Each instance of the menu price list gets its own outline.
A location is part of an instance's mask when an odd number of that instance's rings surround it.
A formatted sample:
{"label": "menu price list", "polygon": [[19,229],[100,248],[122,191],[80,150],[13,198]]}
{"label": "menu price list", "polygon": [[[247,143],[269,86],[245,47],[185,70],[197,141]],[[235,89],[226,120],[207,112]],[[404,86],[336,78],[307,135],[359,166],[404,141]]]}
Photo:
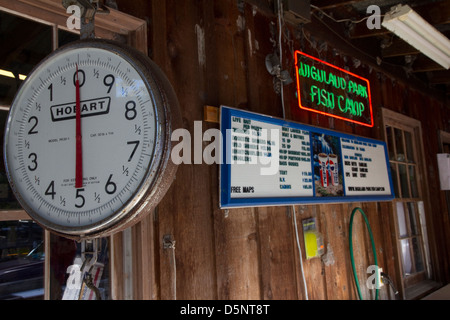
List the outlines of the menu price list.
{"label": "menu price list", "polygon": [[360,141],[356,139],[346,139],[342,138],[341,140],[346,188],[346,195],[366,195],[391,194],[388,170],[385,159],[385,150],[382,144],[373,143],[364,141]]}
{"label": "menu price list", "polygon": [[308,131],[282,126],[239,117],[232,117],[231,134],[231,161],[232,165],[231,176],[231,198],[284,197],[312,196],[313,188],[313,177],[311,167],[310,137]]}

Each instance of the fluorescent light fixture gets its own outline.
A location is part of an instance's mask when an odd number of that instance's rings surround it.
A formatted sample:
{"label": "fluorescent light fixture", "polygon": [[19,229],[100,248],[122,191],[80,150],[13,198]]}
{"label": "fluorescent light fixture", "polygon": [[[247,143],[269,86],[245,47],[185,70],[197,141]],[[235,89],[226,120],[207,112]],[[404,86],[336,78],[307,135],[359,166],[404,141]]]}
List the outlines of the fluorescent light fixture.
{"label": "fluorescent light fixture", "polygon": [[[0,69],[0,76],[3,76],[11,78],[15,78],[15,75],[10,71]],[[19,75],[19,79],[21,80],[25,80],[27,76],[20,74]]]}
{"label": "fluorescent light fixture", "polygon": [[431,25],[407,5],[401,5],[401,4],[392,8],[391,11],[386,14],[383,20],[382,25],[401,38],[446,69],[450,69],[450,40]]}

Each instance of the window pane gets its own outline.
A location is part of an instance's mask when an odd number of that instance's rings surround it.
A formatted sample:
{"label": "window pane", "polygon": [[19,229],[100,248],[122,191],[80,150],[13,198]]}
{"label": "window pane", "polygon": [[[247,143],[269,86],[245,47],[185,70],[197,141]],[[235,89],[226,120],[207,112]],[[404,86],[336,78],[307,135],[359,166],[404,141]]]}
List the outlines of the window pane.
{"label": "window pane", "polygon": [[[30,299],[43,298],[44,286],[44,231],[33,221],[9,221],[0,223],[0,299]],[[0,68],[2,72],[0,76],[0,105],[9,106],[23,81],[28,76],[32,69],[52,51],[52,26],[43,24],[0,11]],[[4,164],[0,160],[0,210],[8,210],[21,209],[16,201],[6,180]],[[7,115],[7,111],[1,111],[0,116],[0,132],[4,132]]]}
{"label": "window pane", "polygon": [[415,165],[410,165],[409,168],[409,178],[411,190],[411,197],[416,198],[418,198],[419,197],[416,178],[415,172],[416,168]]}
{"label": "window pane", "polygon": [[415,163],[415,159],[413,151],[413,146],[412,137],[410,132],[404,131],[406,147],[407,157],[407,161],[411,163]]}
{"label": "window pane", "polygon": [[72,264],[77,252],[77,245],[75,241],[55,235],[51,234],[50,237],[50,300],[57,300],[61,299],[63,292],[63,286],[65,286],[68,278],[67,269]]}
{"label": "window pane", "polygon": [[410,275],[412,272],[412,263],[411,258],[409,240],[405,239],[400,241],[401,245],[402,256],[403,268],[403,272],[404,276]]}
{"label": "window pane", "polygon": [[391,176],[393,181],[394,189],[394,193],[397,198],[401,198],[401,194],[399,192],[398,182],[397,173],[397,165],[393,163],[390,163]]}
{"label": "window pane", "polygon": [[415,268],[415,272],[419,272],[424,271],[424,265],[423,261],[421,248],[420,241],[417,237],[414,237],[412,240],[413,251],[414,255]]}
{"label": "window pane", "polygon": [[393,134],[393,128],[389,126],[387,126],[386,129],[387,138],[387,142],[389,158],[391,160],[396,160],[395,157],[394,145]]}
{"label": "window pane", "polygon": [[405,237],[408,235],[408,231],[407,231],[405,215],[404,211],[404,207],[402,202],[398,202],[396,203],[397,209],[397,218],[399,229],[399,236],[401,237]]}
{"label": "window pane", "polygon": [[400,164],[398,166],[399,170],[400,182],[400,186],[401,190],[402,198],[408,198],[410,197],[409,186],[408,187],[409,183],[408,175],[406,171],[406,165]]}
{"label": "window pane", "polygon": [[43,279],[44,273],[44,256],[43,231],[39,225],[32,221],[9,221],[5,222],[0,222],[0,300],[13,299],[30,299],[43,298],[44,289],[44,283]]}
{"label": "window pane", "polygon": [[9,105],[12,101],[17,90],[23,80],[23,76],[27,76],[35,65],[48,55],[52,50],[52,27],[42,24],[0,11],[0,69],[8,72],[5,75],[0,75],[0,105]]}
{"label": "window pane", "polygon": [[[70,288],[66,285],[69,278],[68,267],[77,264],[76,262],[81,262],[81,265],[78,265],[78,270],[80,270],[82,264],[81,243],[52,234],[50,238],[50,245],[51,249],[50,260],[50,300],[62,300],[63,298],[69,300],[78,299],[81,289],[87,290],[80,281],[74,283],[74,288]],[[109,266],[109,238],[102,238],[96,263],[92,272],[94,284],[98,284],[98,288],[100,292],[102,301],[111,299],[110,295]],[[95,300],[95,294],[86,294],[84,290],[83,299],[88,299]],[[86,257],[91,258],[90,254]]]}
{"label": "window pane", "polygon": [[[42,24],[10,14],[0,10],[0,70],[3,70],[0,76],[0,105],[5,106],[9,106],[23,80],[38,63],[52,51],[52,30],[50,26]],[[6,180],[6,176],[3,161],[3,155],[0,155],[0,197],[0,210],[8,210],[21,209],[15,198],[9,185]],[[3,141],[4,126],[8,115],[8,111],[0,111],[0,139]]]}
{"label": "window pane", "polygon": [[74,33],[59,29],[58,32],[58,47],[60,47],[71,42],[75,41],[80,39],[80,35],[76,33]]}
{"label": "window pane", "polygon": [[399,161],[405,161],[405,154],[403,141],[403,137],[402,130],[398,129],[399,128],[394,128],[394,135],[396,150],[396,160]]}
{"label": "window pane", "polygon": [[[4,167],[3,161],[0,160],[0,210],[16,210],[21,209],[20,205],[16,200],[14,196],[13,192],[10,186],[6,175],[6,171]],[[5,123],[6,117],[7,112],[0,111],[0,119],[1,123]],[[3,128],[0,124],[0,130],[3,130]]]}
{"label": "window pane", "polygon": [[431,278],[430,257],[429,253],[430,251],[429,249],[428,236],[426,224],[425,213],[424,205],[423,201],[419,201],[418,203],[417,201],[417,207],[420,224],[422,237],[421,237],[424,256],[424,262],[428,276],[428,278]]}
{"label": "window pane", "polygon": [[407,204],[409,220],[410,228],[410,234],[413,235],[417,235],[419,234],[418,223],[417,225],[416,215],[415,204],[412,202],[408,202]]}

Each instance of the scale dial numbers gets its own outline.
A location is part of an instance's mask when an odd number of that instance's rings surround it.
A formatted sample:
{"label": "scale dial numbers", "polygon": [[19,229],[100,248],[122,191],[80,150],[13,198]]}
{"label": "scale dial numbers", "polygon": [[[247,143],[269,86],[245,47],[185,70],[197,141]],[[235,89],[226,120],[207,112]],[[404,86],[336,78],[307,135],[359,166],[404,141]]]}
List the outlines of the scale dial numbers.
{"label": "scale dial numbers", "polygon": [[160,132],[161,112],[156,105],[151,79],[143,73],[139,59],[132,59],[119,50],[106,44],[98,45],[94,43],[68,47],[56,52],[40,64],[25,81],[12,105],[5,134],[5,157],[9,179],[19,201],[28,213],[47,228],[63,234],[81,236],[98,233],[119,223],[145,195],[155,179],[155,167],[159,167],[162,156],[158,148],[162,138]]}

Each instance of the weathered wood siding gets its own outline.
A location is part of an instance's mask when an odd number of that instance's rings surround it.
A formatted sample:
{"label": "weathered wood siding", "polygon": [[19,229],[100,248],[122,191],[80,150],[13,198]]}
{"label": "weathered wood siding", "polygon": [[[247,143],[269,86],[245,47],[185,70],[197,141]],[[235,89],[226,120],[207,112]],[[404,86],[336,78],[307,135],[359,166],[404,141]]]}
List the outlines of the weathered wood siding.
{"label": "weathered wood siding", "polygon": [[[152,274],[147,276],[152,298],[159,299],[188,299],[306,299],[291,207],[273,207],[220,210],[218,200],[218,166],[203,164],[180,164],[174,183],[154,214],[147,220],[146,228],[151,228],[152,239],[148,239],[153,248],[150,266],[144,264]],[[180,102],[184,127],[194,134],[194,121],[203,121],[203,107],[226,105],[282,118],[281,98],[273,90],[272,78],[266,70],[264,62],[266,55],[274,51],[274,41],[278,41],[277,19],[264,8],[269,1],[258,1],[263,5],[258,7],[232,0],[177,0],[157,1],[138,0],[134,1],[118,1],[119,9],[148,21],[149,54],[166,73],[174,87]],[[369,79],[371,83],[375,127],[366,128],[302,111],[297,107],[294,84],[285,87],[286,118],[294,121],[377,139],[384,139],[380,108],[385,107],[422,121],[430,206],[427,211],[433,271],[439,281],[447,284],[450,280],[449,263],[450,259],[449,218],[443,194],[439,189],[436,156],[439,147],[437,130],[450,131],[450,110],[440,97],[434,97],[431,90],[422,91],[404,80],[398,79],[363,61],[357,69],[353,65],[351,52],[342,51],[338,41],[329,33],[328,39],[315,36],[328,34],[319,23],[313,26],[305,26],[305,31],[317,45],[329,42],[322,50],[313,48],[300,29],[289,26],[289,41],[283,41],[283,66],[294,76],[294,60],[289,48],[303,50]],[[351,269],[348,239],[350,214],[354,207],[360,206],[368,216],[375,238],[379,266],[397,282],[400,278],[391,203],[347,203],[334,205],[299,205],[295,207],[301,247],[304,247],[301,220],[310,217],[315,217],[331,262],[327,265],[320,259],[305,260],[304,249],[301,254],[309,299],[358,299]],[[362,216],[356,216],[354,227],[354,245],[356,265],[365,297],[370,299],[373,295],[364,285],[367,267],[374,263],[370,241]],[[176,242],[175,261],[172,255],[173,251],[163,248],[163,235],[171,235]],[[392,294],[385,286],[380,293],[382,299],[392,299]],[[219,128],[218,124],[203,122],[203,132],[209,128]]]}

